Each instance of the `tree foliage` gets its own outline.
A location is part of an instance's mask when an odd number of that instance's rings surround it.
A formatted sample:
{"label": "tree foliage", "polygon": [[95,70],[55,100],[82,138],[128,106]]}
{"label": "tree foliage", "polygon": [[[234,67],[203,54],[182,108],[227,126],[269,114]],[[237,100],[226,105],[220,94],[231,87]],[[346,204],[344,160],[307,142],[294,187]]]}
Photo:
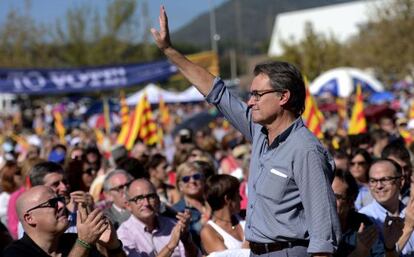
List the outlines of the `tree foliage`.
{"label": "tree foliage", "polygon": [[414,70],[414,0],[392,0],[372,7],[373,13],[368,23],[360,27],[360,31],[357,35],[346,42],[342,43],[338,42],[333,36],[327,37],[314,31],[312,25],[309,24],[306,26],[304,39],[299,42],[284,42],[282,46],[284,50],[284,54],[278,58],[296,63],[311,80],[322,72],[335,67],[342,66],[351,66],[363,68],[373,68],[382,79],[387,82],[403,78],[408,74],[413,74]]}

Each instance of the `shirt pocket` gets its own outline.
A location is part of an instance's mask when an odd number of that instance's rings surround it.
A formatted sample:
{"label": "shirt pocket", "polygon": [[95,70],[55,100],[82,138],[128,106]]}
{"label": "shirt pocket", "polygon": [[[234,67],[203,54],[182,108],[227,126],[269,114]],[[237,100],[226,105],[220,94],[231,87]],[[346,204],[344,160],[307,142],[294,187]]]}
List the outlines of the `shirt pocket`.
{"label": "shirt pocket", "polygon": [[281,169],[270,168],[272,169],[266,171],[259,179],[257,185],[257,194],[262,196],[265,198],[278,203],[281,201],[285,193],[287,185],[290,179],[289,173]]}

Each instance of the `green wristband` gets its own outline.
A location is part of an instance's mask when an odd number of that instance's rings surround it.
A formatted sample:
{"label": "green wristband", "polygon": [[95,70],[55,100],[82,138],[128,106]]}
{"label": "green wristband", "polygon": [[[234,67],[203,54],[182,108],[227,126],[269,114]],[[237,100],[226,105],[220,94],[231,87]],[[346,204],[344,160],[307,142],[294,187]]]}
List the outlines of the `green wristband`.
{"label": "green wristband", "polygon": [[78,238],[76,239],[76,243],[77,243],[84,248],[90,250],[92,247],[90,244]]}

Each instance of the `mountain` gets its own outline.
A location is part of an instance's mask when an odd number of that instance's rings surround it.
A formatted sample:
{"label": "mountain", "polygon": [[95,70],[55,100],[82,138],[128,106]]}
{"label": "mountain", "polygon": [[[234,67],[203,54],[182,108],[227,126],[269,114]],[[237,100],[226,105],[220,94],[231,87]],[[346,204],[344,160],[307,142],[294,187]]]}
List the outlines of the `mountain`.
{"label": "mountain", "polygon": [[[267,46],[269,43],[276,15],[280,13],[323,6],[354,1],[356,0],[230,0],[218,6],[215,10],[216,24],[217,34],[220,34],[219,48],[226,47],[234,47],[244,52],[253,53],[259,53],[267,50]],[[197,17],[187,24],[172,34],[172,42],[191,44],[196,45],[203,49],[210,49],[210,17],[208,12]]]}

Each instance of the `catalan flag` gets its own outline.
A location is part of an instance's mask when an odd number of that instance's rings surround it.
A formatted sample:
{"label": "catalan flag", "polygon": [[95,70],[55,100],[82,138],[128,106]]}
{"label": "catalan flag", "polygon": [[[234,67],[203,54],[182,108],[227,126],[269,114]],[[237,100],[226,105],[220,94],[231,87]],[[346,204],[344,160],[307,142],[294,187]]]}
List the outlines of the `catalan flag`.
{"label": "catalan flag", "polygon": [[170,114],[169,109],[166,105],[162,96],[160,96],[159,101],[159,120],[161,124],[162,124],[164,128],[168,127],[171,121],[171,118]]}
{"label": "catalan flag", "polygon": [[128,124],[129,116],[129,108],[126,101],[125,94],[124,90],[121,90],[120,93],[120,99],[121,111],[120,109],[121,125],[123,126]]}
{"label": "catalan flag", "polygon": [[120,133],[117,140],[117,143],[125,146],[127,150],[131,150],[133,146],[138,135],[139,130],[142,118],[143,111],[144,109],[144,104],[145,104],[143,100],[146,96],[144,93],[143,95],[138,103],[137,103],[135,107],[135,111],[132,113],[130,117],[127,125],[123,125]]}
{"label": "catalan flag", "polygon": [[139,138],[143,140],[144,143],[148,145],[152,145],[158,143],[159,141],[158,131],[158,127],[153,117],[153,112],[152,114],[151,106],[149,102],[146,94],[145,93],[142,101],[144,102],[144,106],[141,121],[139,132]]}
{"label": "catalan flag", "polygon": [[306,93],[305,106],[305,110],[302,116],[304,120],[306,125],[312,133],[314,133],[317,138],[321,139],[323,138],[322,125],[324,121],[324,118],[322,114],[319,110],[316,102],[311,94],[310,94],[307,80],[305,77]]}
{"label": "catalan flag", "polygon": [[361,86],[362,85],[358,84],[356,89],[355,102],[352,110],[352,114],[350,122],[348,128],[348,134],[351,135],[367,132],[367,126],[366,119],[364,113],[364,105],[362,91]]}
{"label": "catalan flag", "polygon": [[131,150],[134,144],[137,137],[143,140],[144,143],[151,145],[159,142],[158,127],[154,120],[150,104],[147,97],[147,93],[144,93],[141,98],[138,104],[136,105],[134,113],[131,115],[127,126],[123,126],[116,142],[125,146],[127,150]]}
{"label": "catalan flag", "polygon": [[55,130],[58,136],[61,143],[64,144],[66,143],[65,135],[66,131],[63,122],[62,114],[58,111],[56,109],[53,113],[54,118],[54,122]]}

